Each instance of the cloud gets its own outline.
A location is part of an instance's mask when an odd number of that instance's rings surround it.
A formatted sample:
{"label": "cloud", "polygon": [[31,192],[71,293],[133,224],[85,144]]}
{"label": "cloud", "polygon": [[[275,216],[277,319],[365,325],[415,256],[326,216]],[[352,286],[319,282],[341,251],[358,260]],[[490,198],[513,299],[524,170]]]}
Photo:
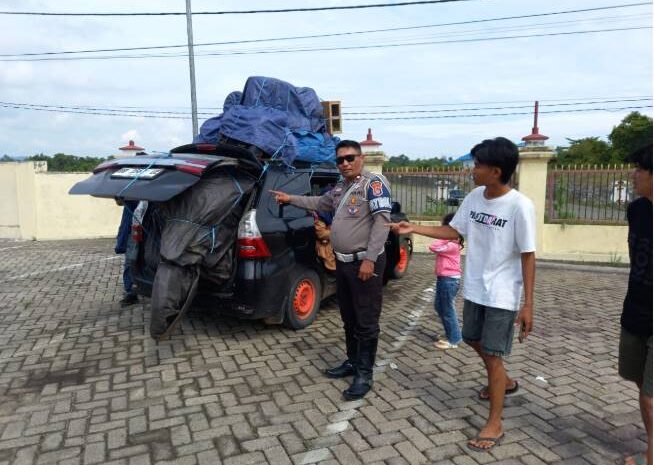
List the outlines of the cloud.
{"label": "cloud", "polygon": [[4,63],[0,68],[0,85],[5,86],[19,86],[31,81],[34,76],[34,67],[29,63],[20,62],[16,63]]}
{"label": "cloud", "polygon": [[140,137],[138,132],[136,129],[132,129],[127,131],[120,136],[121,140],[126,141],[126,142],[130,140],[138,140]]}

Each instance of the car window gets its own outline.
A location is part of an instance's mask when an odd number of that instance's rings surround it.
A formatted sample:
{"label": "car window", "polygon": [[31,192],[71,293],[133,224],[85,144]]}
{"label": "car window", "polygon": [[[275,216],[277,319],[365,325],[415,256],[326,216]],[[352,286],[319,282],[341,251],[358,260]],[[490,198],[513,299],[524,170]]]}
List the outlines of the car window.
{"label": "car window", "polygon": [[283,166],[270,166],[266,174],[264,184],[258,200],[257,210],[264,214],[275,217],[290,219],[302,217],[308,214],[305,210],[289,205],[282,206],[278,205],[269,191],[274,190],[282,191],[292,195],[307,195],[311,192],[309,180],[309,173],[297,170],[291,170]]}
{"label": "car window", "polygon": [[322,195],[330,190],[338,181],[339,175],[335,173],[333,175],[322,173],[318,175],[313,175],[310,180],[311,190],[311,195]]}

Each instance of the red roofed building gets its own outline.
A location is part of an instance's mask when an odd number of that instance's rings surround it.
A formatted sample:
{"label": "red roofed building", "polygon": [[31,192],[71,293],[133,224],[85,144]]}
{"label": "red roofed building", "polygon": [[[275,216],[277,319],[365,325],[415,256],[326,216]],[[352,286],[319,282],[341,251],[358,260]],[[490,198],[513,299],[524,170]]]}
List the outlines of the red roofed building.
{"label": "red roofed building", "polygon": [[139,146],[135,145],[134,140],[129,140],[128,145],[119,148],[120,154],[116,157],[128,157],[135,156],[139,152],[143,152],[145,149]]}
{"label": "red roofed building", "polygon": [[371,128],[369,128],[367,133],[366,140],[360,142],[361,147],[364,154],[374,152],[381,152],[381,149],[382,143],[374,140],[372,136]]}
{"label": "red roofed building", "polygon": [[386,159],[384,152],[381,149],[382,143],[374,140],[372,134],[371,128],[369,128],[367,133],[366,140],[360,142],[362,152],[365,156],[365,163],[366,169],[374,173],[382,174],[382,167]]}

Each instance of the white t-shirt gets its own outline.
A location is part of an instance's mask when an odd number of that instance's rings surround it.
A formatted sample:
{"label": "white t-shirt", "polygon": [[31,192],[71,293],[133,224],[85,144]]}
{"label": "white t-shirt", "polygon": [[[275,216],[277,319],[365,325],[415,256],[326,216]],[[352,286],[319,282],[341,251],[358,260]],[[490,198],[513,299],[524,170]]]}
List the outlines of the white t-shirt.
{"label": "white t-shirt", "polygon": [[481,305],[516,311],[519,310],[523,285],[521,253],[535,252],[535,218],[533,202],[524,195],[514,189],[498,198],[488,199],[484,198],[485,186],[479,186],[465,197],[450,225],[466,239],[466,263],[464,273],[464,298]]}

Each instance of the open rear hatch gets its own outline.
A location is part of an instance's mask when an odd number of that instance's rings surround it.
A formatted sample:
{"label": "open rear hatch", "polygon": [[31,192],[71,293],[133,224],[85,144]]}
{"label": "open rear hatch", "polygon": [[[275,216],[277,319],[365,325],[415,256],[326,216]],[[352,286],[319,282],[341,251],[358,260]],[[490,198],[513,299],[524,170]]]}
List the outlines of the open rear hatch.
{"label": "open rear hatch", "polygon": [[69,194],[78,195],[88,195],[104,198],[121,198],[129,200],[144,200],[158,202],[165,202],[197,183],[204,174],[220,166],[239,166],[249,171],[260,171],[262,166],[254,152],[244,148],[223,144],[189,144],[173,149],[169,154],[153,155],[146,154],[127,158],[109,160],[95,168],[91,177],[77,183],[70,189]]}

